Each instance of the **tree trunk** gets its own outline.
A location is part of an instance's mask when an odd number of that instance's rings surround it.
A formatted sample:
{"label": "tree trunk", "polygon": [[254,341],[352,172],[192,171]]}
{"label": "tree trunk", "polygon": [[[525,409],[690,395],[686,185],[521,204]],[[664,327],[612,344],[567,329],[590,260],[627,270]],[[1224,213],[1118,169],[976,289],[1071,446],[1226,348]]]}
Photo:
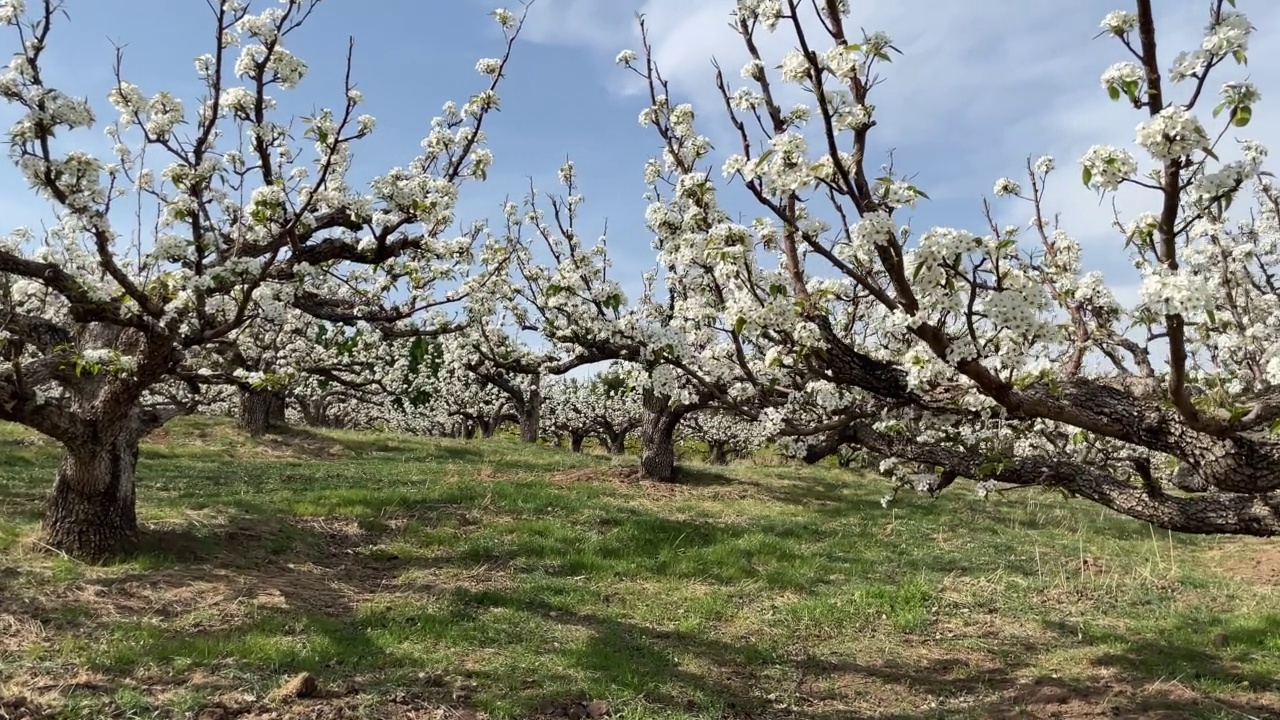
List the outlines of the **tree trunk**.
{"label": "tree trunk", "polygon": [[643,393],[643,403],[645,414],[642,426],[641,455],[641,470],[644,478],[669,482],[675,480],[675,457],[674,432],[685,412],[670,407],[670,397],[666,395],[658,395],[647,389]]}
{"label": "tree trunk", "polygon": [[570,433],[570,448],[573,453],[581,453],[583,449],[583,444],[585,439],[585,435],[580,433]]}
{"label": "tree trunk", "polygon": [[712,465],[723,466],[729,464],[728,453],[725,443],[719,442],[708,442],[709,452],[709,457],[708,462]]}
{"label": "tree trunk", "polygon": [[541,394],[537,376],[534,376],[534,381],[525,395],[525,400],[520,410],[519,422],[520,426],[520,437],[522,442],[531,443],[537,443],[539,438],[540,422],[543,399]]}
{"label": "tree trunk", "polygon": [[496,433],[498,422],[495,418],[490,420],[485,420],[480,422],[480,436],[485,439],[493,438]]}
{"label": "tree trunk", "polygon": [[324,398],[302,398],[299,403],[302,413],[304,424],[310,427],[324,427],[325,405]]}
{"label": "tree trunk", "polygon": [[564,445],[564,434],[557,432],[552,435],[552,443],[553,447],[558,448],[562,448]]}
{"label": "tree trunk", "polygon": [[125,432],[111,441],[98,445],[78,445],[65,451],[52,491],[46,499],[41,533],[44,544],[73,558],[92,562],[105,560],[123,554],[135,546],[139,536],[135,500],[135,477],[139,448],[139,433]]}
{"label": "tree trunk", "polygon": [[288,395],[283,391],[271,391],[271,403],[268,418],[268,422],[270,426],[281,427],[287,426],[287,407]]}
{"label": "tree trunk", "polygon": [[826,458],[839,452],[841,448],[853,440],[853,436],[848,428],[841,428],[827,433],[810,442],[806,448],[801,460],[806,464],[815,464]]}
{"label": "tree trunk", "polygon": [[252,437],[259,437],[265,434],[269,426],[274,393],[268,390],[254,389],[242,389],[240,393],[239,426]]}
{"label": "tree trunk", "polygon": [[609,454],[616,456],[624,455],[626,450],[626,445],[627,433],[623,432],[605,432],[606,444]]}
{"label": "tree trunk", "polygon": [[464,422],[461,428],[461,435],[462,439],[469,440],[475,439],[477,432],[477,424],[471,421],[464,421]]}

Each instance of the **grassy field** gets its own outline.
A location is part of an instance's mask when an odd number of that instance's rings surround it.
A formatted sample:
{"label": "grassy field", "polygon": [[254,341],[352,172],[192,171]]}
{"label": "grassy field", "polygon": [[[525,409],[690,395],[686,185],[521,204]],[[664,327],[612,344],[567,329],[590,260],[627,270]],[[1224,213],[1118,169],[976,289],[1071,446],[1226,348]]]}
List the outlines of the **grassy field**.
{"label": "grassy field", "polygon": [[[634,482],[625,461],[520,445],[510,440],[455,442],[370,434],[295,432],[250,443],[222,422],[192,419],[161,432],[143,449],[139,495],[149,537],[136,560],[93,568],[41,551],[31,540],[57,450],[11,427],[0,428],[0,689],[12,718],[23,695],[53,718],[368,718],[373,719],[590,717],[602,714],[631,719],[906,718],[1280,718],[1280,551],[1263,541],[1176,537],[1055,495],[1016,492],[983,503],[963,487],[936,501],[904,495],[891,511],[879,507],[885,485],[844,470],[746,464],[714,470],[696,465],[683,487]],[[319,682],[296,697],[277,691],[287,679],[305,671]]]}

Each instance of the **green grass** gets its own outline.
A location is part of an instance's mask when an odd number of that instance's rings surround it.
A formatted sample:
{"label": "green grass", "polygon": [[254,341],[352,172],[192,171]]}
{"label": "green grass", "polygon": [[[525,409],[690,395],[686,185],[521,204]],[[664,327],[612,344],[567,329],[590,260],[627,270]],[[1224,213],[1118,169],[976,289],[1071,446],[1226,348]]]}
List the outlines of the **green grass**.
{"label": "green grass", "polygon": [[[185,419],[151,440],[139,465],[139,499],[149,533],[137,558],[110,567],[90,567],[40,551],[31,542],[57,449],[9,426],[0,428],[0,693],[29,695],[64,718],[184,718],[215,705],[268,717],[348,718],[455,717],[435,710],[514,719],[566,711],[574,702],[605,701],[615,717],[637,720],[737,718],[1258,718],[1280,716],[1280,552],[1262,542],[1175,536],[1058,496],[1020,491],[984,502],[962,487],[935,501],[903,495],[891,511],[880,508],[884,483],[834,468],[745,463],[717,470],[693,464],[682,486],[632,482],[611,458],[521,445],[508,438],[463,443],[378,434],[296,431],[251,442],[219,420]],[[289,701],[268,699],[284,679],[303,670],[317,676],[327,698]]]}

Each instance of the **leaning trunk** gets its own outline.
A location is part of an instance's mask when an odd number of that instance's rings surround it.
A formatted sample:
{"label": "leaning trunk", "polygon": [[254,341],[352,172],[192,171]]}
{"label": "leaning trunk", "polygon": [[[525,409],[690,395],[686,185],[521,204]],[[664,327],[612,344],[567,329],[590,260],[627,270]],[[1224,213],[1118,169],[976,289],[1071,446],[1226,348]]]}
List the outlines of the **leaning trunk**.
{"label": "leaning trunk", "polygon": [[708,442],[709,452],[709,456],[708,460],[709,464],[720,466],[728,465],[728,452],[725,443],[719,442]]}
{"label": "leaning trunk", "polygon": [[656,394],[646,388],[643,395],[643,404],[645,412],[642,428],[641,451],[641,468],[643,476],[650,479],[664,481],[673,481],[675,477],[675,455],[674,432],[685,412],[672,409],[669,396]]}
{"label": "leaning trunk", "polygon": [[239,426],[252,437],[257,437],[265,434],[270,424],[270,417],[273,401],[273,394],[270,390],[254,389],[241,389],[240,394],[239,419]]}
{"label": "leaning trunk", "polygon": [[585,435],[578,433],[570,433],[570,448],[573,453],[581,453],[583,449],[583,444],[585,439]]}
{"label": "leaning trunk", "polygon": [[139,448],[139,433],[125,432],[105,442],[90,444],[81,443],[67,449],[58,469],[54,486],[45,503],[41,536],[44,544],[71,557],[87,561],[100,561],[125,553],[135,545],[139,537],[135,501],[135,477]]}

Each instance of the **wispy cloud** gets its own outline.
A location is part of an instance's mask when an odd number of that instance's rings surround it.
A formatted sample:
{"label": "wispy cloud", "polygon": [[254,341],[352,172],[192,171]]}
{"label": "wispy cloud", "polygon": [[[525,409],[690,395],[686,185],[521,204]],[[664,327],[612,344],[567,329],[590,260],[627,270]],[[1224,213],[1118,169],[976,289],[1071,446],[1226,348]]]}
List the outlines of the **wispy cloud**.
{"label": "wispy cloud", "polygon": [[[981,229],[980,202],[998,176],[1015,175],[1028,155],[1053,154],[1061,168],[1050,195],[1067,228],[1084,240],[1089,264],[1122,274],[1127,266],[1119,237],[1109,230],[1111,208],[1081,186],[1074,162],[1092,143],[1129,144],[1141,115],[1107,99],[1097,79],[1106,66],[1126,56],[1114,40],[1092,39],[1105,12],[1132,0],[896,0],[854,0],[853,27],[888,31],[905,53],[884,70],[885,83],[874,92],[879,117],[872,166],[892,147],[898,170],[913,173],[932,198],[913,217],[914,226],[953,225]],[[659,60],[677,95],[696,104],[718,147],[731,147],[713,82],[712,58],[718,59],[735,85],[745,53],[728,23],[735,0],[538,0],[502,92],[503,108],[485,127],[497,160],[488,183],[467,188],[459,204],[459,218],[496,217],[502,198],[522,196],[532,176],[542,190],[553,190],[556,167],[569,155],[577,162],[585,194],[583,232],[599,231],[607,217],[619,274],[638,278],[653,262],[649,233],[643,228],[642,165],[657,149],[657,138],[634,121],[645,103],[627,73],[612,63],[618,50],[637,47],[635,12],[646,14]],[[442,101],[464,100],[480,86],[474,60],[500,52],[498,29],[485,13],[502,2],[478,0],[464,3],[375,3],[361,10],[326,3],[292,46],[313,68],[301,90],[279,94],[283,110],[305,114],[340,99],[346,37],[356,36],[355,77],[379,123],[376,134],[358,147],[353,179],[358,183],[412,157]],[[207,50],[208,9],[170,0],[132,0],[128,13],[109,3],[77,0],[68,4],[73,21],[58,26],[48,58],[51,81],[71,94],[91,97],[104,120],[115,114],[105,103],[115,42],[126,44],[126,76],[150,93],[169,89],[193,104],[199,92],[190,58]],[[1239,0],[1259,29],[1248,69],[1226,68],[1221,80],[1251,75],[1265,95],[1252,126],[1233,132],[1280,146],[1280,124],[1272,122],[1270,92],[1280,92],[1280,45],[1272,40],[1280,25],[1280,2]],[[1179,49],[1199,43],[1207,2],[1154,0],[1162,28],[1161,53],[1166,67]],[[0,167],[0,192],[14,200],[0,208],[0,231],[51,218],[47,204],[36,201],[15,169]],[[101,128],[65,137],[64,142],[109,156]],[[765,54],[778,61],[792,45],[781,33],[764,42]],[[1131,216],[1150,207],[1151,199],[1132,193],[1123,197],[1123,211]],[[1026,222],[1026,209],[1001,203],[1009,222]],[[0,128],[14,121],[17,109],[0,104]],[[422,28],[447,28],[423,42]]]}
{"label": "wispy cloud", "polygon": [[[874,131],[879,151],[894,149],[896,168],[913,174],[935,200],[917,214],[916,223],[959,225],[981,229],[980,203],[998,176],[1020,176],[1026,157],[1050,153],[1060,161],[1050,194],[1052,210],[1061,211],[1064,226],[1086,245],[1086,262],[1123,285],[1133,283],[1120,238],[1111,227],[1113,207],[1082,186],[1076,161],[1092,144],[1130,145],[1143,115],[1129,106],[1109,101],[1097,78],[1108,65],[1131,58],[1115,38],[1096,38],[1102,17],[1117,6],[1116,0],[1024,0],[1013,4],[1004,0],[903,0],[893,3],[854,0],[853,26],[887,32],[904,53],[882,72],[886,82],[873,91],[879,125]],[[656,57],[674,93],[704,109],[700,118],[719,113],[710,59],[718,59],[734,82],[746,54],[728,22],[733,0],[708,0],[692,5],[684,0],[633,0],[600,4],[589,0],[540,0],[531,36],[535,41],[574,47],[604,63],[620,49],[638,43],[634,13],[644,13],[650,26]],[[1252,45],[1249,68],[1221,67],[1211,87],[1247,76],[1261,88],[1265,98],[1249,128],[1229,131],[1228,138],[1246,137],[1274,147],[1280,144],[1280,124],[1268,120],[1272,106],[1267,93],[1280,91],[1280,43],[1266,41],[1280,26],[1280,4],[1256,0],[1239,2],[1259,31]],[[1179,50],[1198,47],[1207,19],[1207,4],[1165,0],[1156,4],[1162,66],[1168,67]],[[1154,205],[1152,196],[1127,192],[1118,198],[1122,214],[1129,218]],[[767,59],[778,60],[795,44],[791,34],[779,32],[761,44]],[[1029,207],[1000,203],[1001,220],[1023,224],[1029,219]],[[602,81],[614,92],[625,95],[633,89],[618,79]],[[1189,89],[1175,85],[1175,98],[1185,98]],[[708,126],[714,140],[726,128]],[[1215,101],[1211,96],[1200,103],[1209,109]]]}

